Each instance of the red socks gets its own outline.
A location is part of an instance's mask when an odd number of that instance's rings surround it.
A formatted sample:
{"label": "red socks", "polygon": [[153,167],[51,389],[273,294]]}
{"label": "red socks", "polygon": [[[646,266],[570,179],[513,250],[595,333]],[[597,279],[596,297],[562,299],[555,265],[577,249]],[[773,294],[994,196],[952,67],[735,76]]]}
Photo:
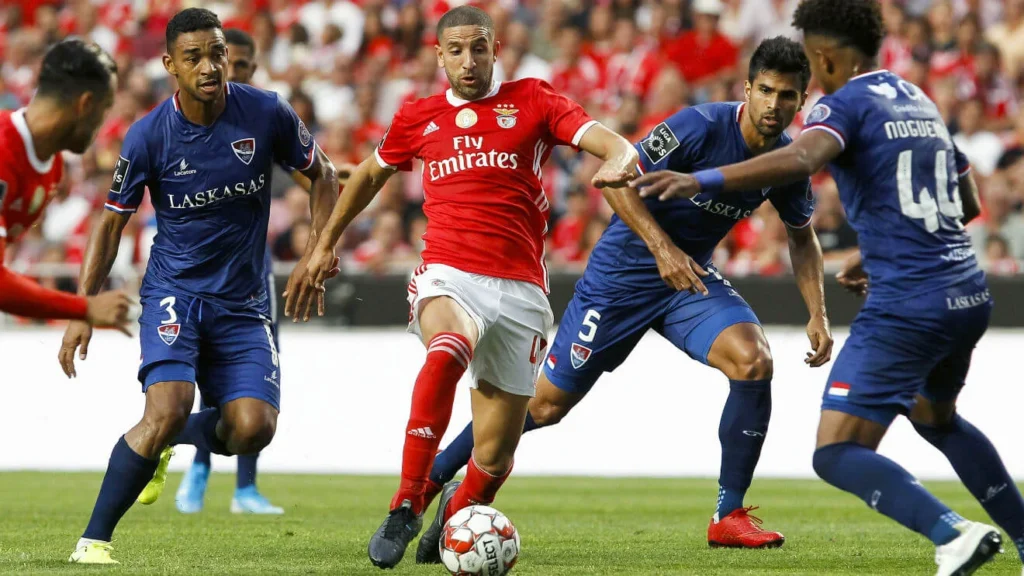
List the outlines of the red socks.
{"label": "red socks", "polygon": [[512,465],[501,476],[494,476],[483,470],[478,466],[474,458],[469,459],[466,477],[448,503],[444,516],[445,521],[458,511],[466,507],[479,504],[488,505],[493,502],[498,491],[509,476],[512,469]]}
{"label": "red socks", "polygon": [[422,514],[424,506],[424,494],[429,473],[441,439],[449,424],[458,383],[472,359],[472,349],[468,340],[460,334],[446,332],[438,334],[429,342],[426,359],[414,386],[411,410],[404,447],[400,488],[391,501],[391,510],[400,506],[403,500],[411,500],[414,513]]}

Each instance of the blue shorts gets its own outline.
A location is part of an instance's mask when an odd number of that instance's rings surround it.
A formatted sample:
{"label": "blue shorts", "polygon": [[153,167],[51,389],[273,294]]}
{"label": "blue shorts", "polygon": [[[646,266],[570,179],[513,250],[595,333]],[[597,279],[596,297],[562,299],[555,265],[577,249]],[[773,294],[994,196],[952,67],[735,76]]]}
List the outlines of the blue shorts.
{"label": "blue shorts", "polygon": [[975,278],[952,288],[894,303],[874,304],[869,300],[851,325],[850,335],[835,361],[823,394],[822,409],[840,411],[888,426],[898,414],[909,414],[918,394],[937,402],[955,401],[964,385],[973,350],[987,328],[993,305],[983,273]]}
{"label": "blue shorts", "polygon": [[706,267],[710,275],[702,280],[709,292],[707,296],[676,291],[667,286],[657,290],[634,290],[602,284],[597,274],[586,273],[577,284],[575,293],[562,318],[544,367],[546,376],[557,387],[568,393],[586,394],[603,373],[613,371],[625,360],[649,328],[655,330],[692,358],[706,364],[708,354],[715,340],[723,330],[737,323],[760,324],[755,314],[746,302],[713,267]]}
{"label": "blue shorts", "polygon": [[167,294],[142,298],[142,314],[139,320],[142,355],[138,376],[144,391],[157,382],[178,381],[198,383],[204,405],[219,406],[242,397],[261,399],[279,410],[281,372],[273,327],[270,321],[251,312],[233,311],[191,296]]}

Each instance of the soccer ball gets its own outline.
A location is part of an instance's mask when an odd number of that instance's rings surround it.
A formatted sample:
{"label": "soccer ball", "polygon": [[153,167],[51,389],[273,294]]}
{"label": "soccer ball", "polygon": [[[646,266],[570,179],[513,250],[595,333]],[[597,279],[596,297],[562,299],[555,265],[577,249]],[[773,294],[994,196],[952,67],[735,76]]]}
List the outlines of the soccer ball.
{"label": "soccer ball", "polygon": [[487,506],[476,505],[464,508],[455,513],[448,521],[444,529],[440,543],[441,560],[453,576],[501,576],[509,572],[517,560],[521,546],[519,534],[508,518],[498,510]]}

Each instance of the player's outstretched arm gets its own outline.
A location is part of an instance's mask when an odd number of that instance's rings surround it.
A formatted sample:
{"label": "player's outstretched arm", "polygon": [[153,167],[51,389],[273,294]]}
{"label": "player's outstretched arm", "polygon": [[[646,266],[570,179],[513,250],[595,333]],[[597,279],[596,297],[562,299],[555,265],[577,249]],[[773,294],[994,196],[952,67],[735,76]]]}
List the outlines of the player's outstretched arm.
{"label": "player's outstretched arm", "polygon": [[313,163],[301,174],[310,181],[310,207],[312,219],[311,232],[303,255],[290,276],[284,293],[286,301],[285,316],[301,316],[308,321],[314,299],[317,303],[317,312],[322,317],[325,312],[324,292],[316,290],[305,281],[305,269],[325,225],[333,210],[337,199],[339,186],[337,172],[333,164],[319,146],[315,146]]}
{"label": "player's outstretched arm", "polygon": [[833,344],[825,303],[823,283],[823,259],[821,247],[813,227],[808,225],[802,228],[787,227],[789,239],[789,250],[798,287],[808,309],[810,320],[807,326],[807,332],[813,351],[808,353],[805,362],[813,367],[822,366],[830,360]]}
{"label": "player's outstretched arm", "polygon": [[638,153],[631,143],[623,137],[599,123],[595,123],[584,133],[579,142],[579,148],[604,161],[592,180],[592,184],[598,189],[625,187],[628,183],[637,173],[636,167],[639,160]]}
{"label": "player's outstretched arm", "polygon": [[703,191],[712,192],[729,192],[760,189],[788,184],[810,177],[842,152],[842,145],[833,135],[821,130],[811,130],[800,135],[792,144],[743,162],[722,167],[718,169],[706,170],[691,175],[668,171],[649,172],[632,181],[629,186],[640,190],[641,197],[657,197],[662,200],[679,197],[690,198]]}
{"label": "player's outstretched arm", "polygon": [[[79,279],[79,294],[95,300],[108,297],[109,292],[96,296],[106,281],[117,255],[122,233],[130,217],[129,213],[123,214],[108,210],[104,212],[103,216],[91,235],[84,258]],[[70,322],[66,330],[58,356],[62,369],[69,378],[77,375],[74,363],[76,350],[81,347],[79,358],[85,361],[92,334],[92,325],[86,322]],[[116,327],[126,334],[131,335],[122,316],[121,321]],[[124,308],[125,316],[130,301],[126,301]],[[119,295],[127,300],[127,296]]]}
{"label": "player's outstretched arm", "polygon": [[[365,209],[395,171],[394,169],[382,167],[374,155],[362,162],[350,176],[345,189],[338,199],[313,252],[306,266],[306,285],[322,292],[324,288],[324,281],[336,274],[337,259],[333,251],[343,232],[353,219]],[[286,314],[293,317],[294,322],[299,320],[295,308],[289,308],[286,301]]]}

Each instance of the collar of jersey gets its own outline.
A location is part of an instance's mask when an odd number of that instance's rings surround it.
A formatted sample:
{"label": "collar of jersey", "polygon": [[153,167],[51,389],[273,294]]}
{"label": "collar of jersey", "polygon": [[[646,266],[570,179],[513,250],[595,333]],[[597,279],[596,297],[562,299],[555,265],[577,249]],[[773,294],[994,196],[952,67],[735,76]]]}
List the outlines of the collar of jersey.
{"label": "collar of jersey", "polygon": [[22,139],[26,150],[26,154],[30,164],[35,171],[40,174],[47,174],[52,168],[54,159],[54,155],[44,161],[39,159],[36,155],[31,133],[25,120],[25,114],[26,108],[22,108],[11,114],[12,122]]}
{"label": "collar of jersey", "polygon": [[852,82],[852,81],[868,77],[874,75],[885,73],[889,73],[888,69],[879,69],[869,72],[867,72],[853,77],[848,81]]}
{"label": "collar of jersey", "polygon": [[230,82],[225,82],[225,93],[226,105],[225,109],[210,126],[206,126],[197,124],[189,120],[184,115],[180,108],[179,95],[180,90],[177,90],[172,96],[172,103],[177,116],[188,126],[203,130],[208,130],[214,126],[219,122],[221,116],[223,116],[227,109],[227,98],[231,95]]}
{"label": "collar of jersey", "polygon": [[[447,100],[452,106],[457,107],[462,106],[472,101],[462,99],[455,96],[453,91],[450,87],[445,93]],[[497,94],[503,82],[497,81],[492,83],[492,87],[487,94],[475,101],[483,100],[492,97]]]}

